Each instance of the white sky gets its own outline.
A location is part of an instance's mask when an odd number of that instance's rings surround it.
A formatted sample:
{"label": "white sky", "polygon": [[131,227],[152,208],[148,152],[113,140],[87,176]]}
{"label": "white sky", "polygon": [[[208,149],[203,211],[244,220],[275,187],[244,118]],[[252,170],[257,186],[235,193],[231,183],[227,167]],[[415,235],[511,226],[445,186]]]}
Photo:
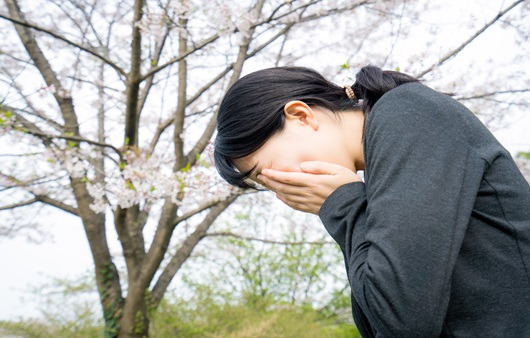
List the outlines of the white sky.
{"label": "white sky", "polygon": [[[31,244],[24,238],[0,238],[0,270],[2,274],[0,281],[0,320],[7,319],[15,319],[21,316],[27,317],[39,315],[37,301],[28,290],[32,286],[37,287],[48,281],[49,277],[58,277],[77,276],[85,273],[92,265],[91,256],[81,223],[77,218],[63,213],[55,213],[41,217],[54,240],[41,244]],[[513,113],[505,122],[505,127],[494,131],[495,135],[506,148],[513,153],[530,150],[530,112]],[[475,1],[471,2],[458,0],[442,1],[443,9],[437,14],[441,17],[448,17],[447,21],[459,22],[458,11],[465,10],[464,6],[469,6],[468,10],[476,11],[477,20],[485,22],[491,19],[502,3],[505,8],[507,2],[501,1]],[[507,46],[501,31],[492,30],[474,42],[469,54],[458,57],[469,60],[482,53],[491,53],[492,46],[496,46],[496,57],[501,57],[519,47],[514,45]],[[447,29],[447,33],[451,42],[464,40],[468,36],[455,36],[455,27],[448,24],[440,28]],[[404,46],[397,46],[397,52],[406,55],[410,49]],[[336,62],[344,62],[343,57]],[[318,65],[311,65],[318,69]]]}

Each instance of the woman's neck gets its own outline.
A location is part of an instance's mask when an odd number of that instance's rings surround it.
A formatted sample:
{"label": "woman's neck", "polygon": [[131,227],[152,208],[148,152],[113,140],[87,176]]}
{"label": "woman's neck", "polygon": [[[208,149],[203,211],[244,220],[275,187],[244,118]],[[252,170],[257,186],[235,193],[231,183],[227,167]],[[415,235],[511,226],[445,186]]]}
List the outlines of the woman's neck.
{"label": "woman's neck", "polygon": [[355,166],[356,170],[364,170],[365,168],[362,140],[363,127],[364,121],[364,116],[362,110],[352,110],[341,113],[341,119],[340,126],[344,140],[347,145],[349,154]]}

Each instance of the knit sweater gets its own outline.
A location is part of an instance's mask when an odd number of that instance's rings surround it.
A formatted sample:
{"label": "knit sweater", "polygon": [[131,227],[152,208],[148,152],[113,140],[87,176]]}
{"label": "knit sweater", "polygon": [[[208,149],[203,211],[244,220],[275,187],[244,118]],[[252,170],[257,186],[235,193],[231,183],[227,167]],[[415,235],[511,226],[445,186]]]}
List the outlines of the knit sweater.
{"label": "knit sweater", "polygon": [[323,204],[319,215],[326,229],[341,248],[352,293],[352,313],[358,329],[364,337],[530,337],[530,188],[508,152],[471,111],[449,96],[433,90],[419,83],[408,83],[392,89],[380,98],[366,118],[364,141],[365,181],[346,184],[334,191]]}

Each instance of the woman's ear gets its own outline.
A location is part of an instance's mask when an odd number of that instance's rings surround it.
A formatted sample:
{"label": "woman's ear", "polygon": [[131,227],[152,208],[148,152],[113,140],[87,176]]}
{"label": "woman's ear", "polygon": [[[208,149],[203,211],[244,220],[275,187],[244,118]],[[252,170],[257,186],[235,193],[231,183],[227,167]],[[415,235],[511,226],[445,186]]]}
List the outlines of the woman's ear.
{"label": "woman's ear", "polygon": [[301,101],[289,101],[284,107],[284,113],[288,121],[299,121],[301,124],[309,126],[314,130],[318,130],[319,122],[316,115],[314,110],[305,103]]}

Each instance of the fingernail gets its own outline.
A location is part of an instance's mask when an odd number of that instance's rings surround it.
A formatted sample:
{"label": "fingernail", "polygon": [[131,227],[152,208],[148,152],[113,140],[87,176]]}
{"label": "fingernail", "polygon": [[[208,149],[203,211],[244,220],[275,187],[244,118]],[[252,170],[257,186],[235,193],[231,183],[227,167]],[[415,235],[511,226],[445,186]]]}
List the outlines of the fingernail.
{"label": "fingernail", "polygon": [[265,169],[261,171],[261,174],[266,175],[269,173],[268,169]]}
{"label": "fingernail", "polygon": [[263,180],[264,176],[264,175],[259,174],[258,176],[257,174],[257,179],[262,180]]}

